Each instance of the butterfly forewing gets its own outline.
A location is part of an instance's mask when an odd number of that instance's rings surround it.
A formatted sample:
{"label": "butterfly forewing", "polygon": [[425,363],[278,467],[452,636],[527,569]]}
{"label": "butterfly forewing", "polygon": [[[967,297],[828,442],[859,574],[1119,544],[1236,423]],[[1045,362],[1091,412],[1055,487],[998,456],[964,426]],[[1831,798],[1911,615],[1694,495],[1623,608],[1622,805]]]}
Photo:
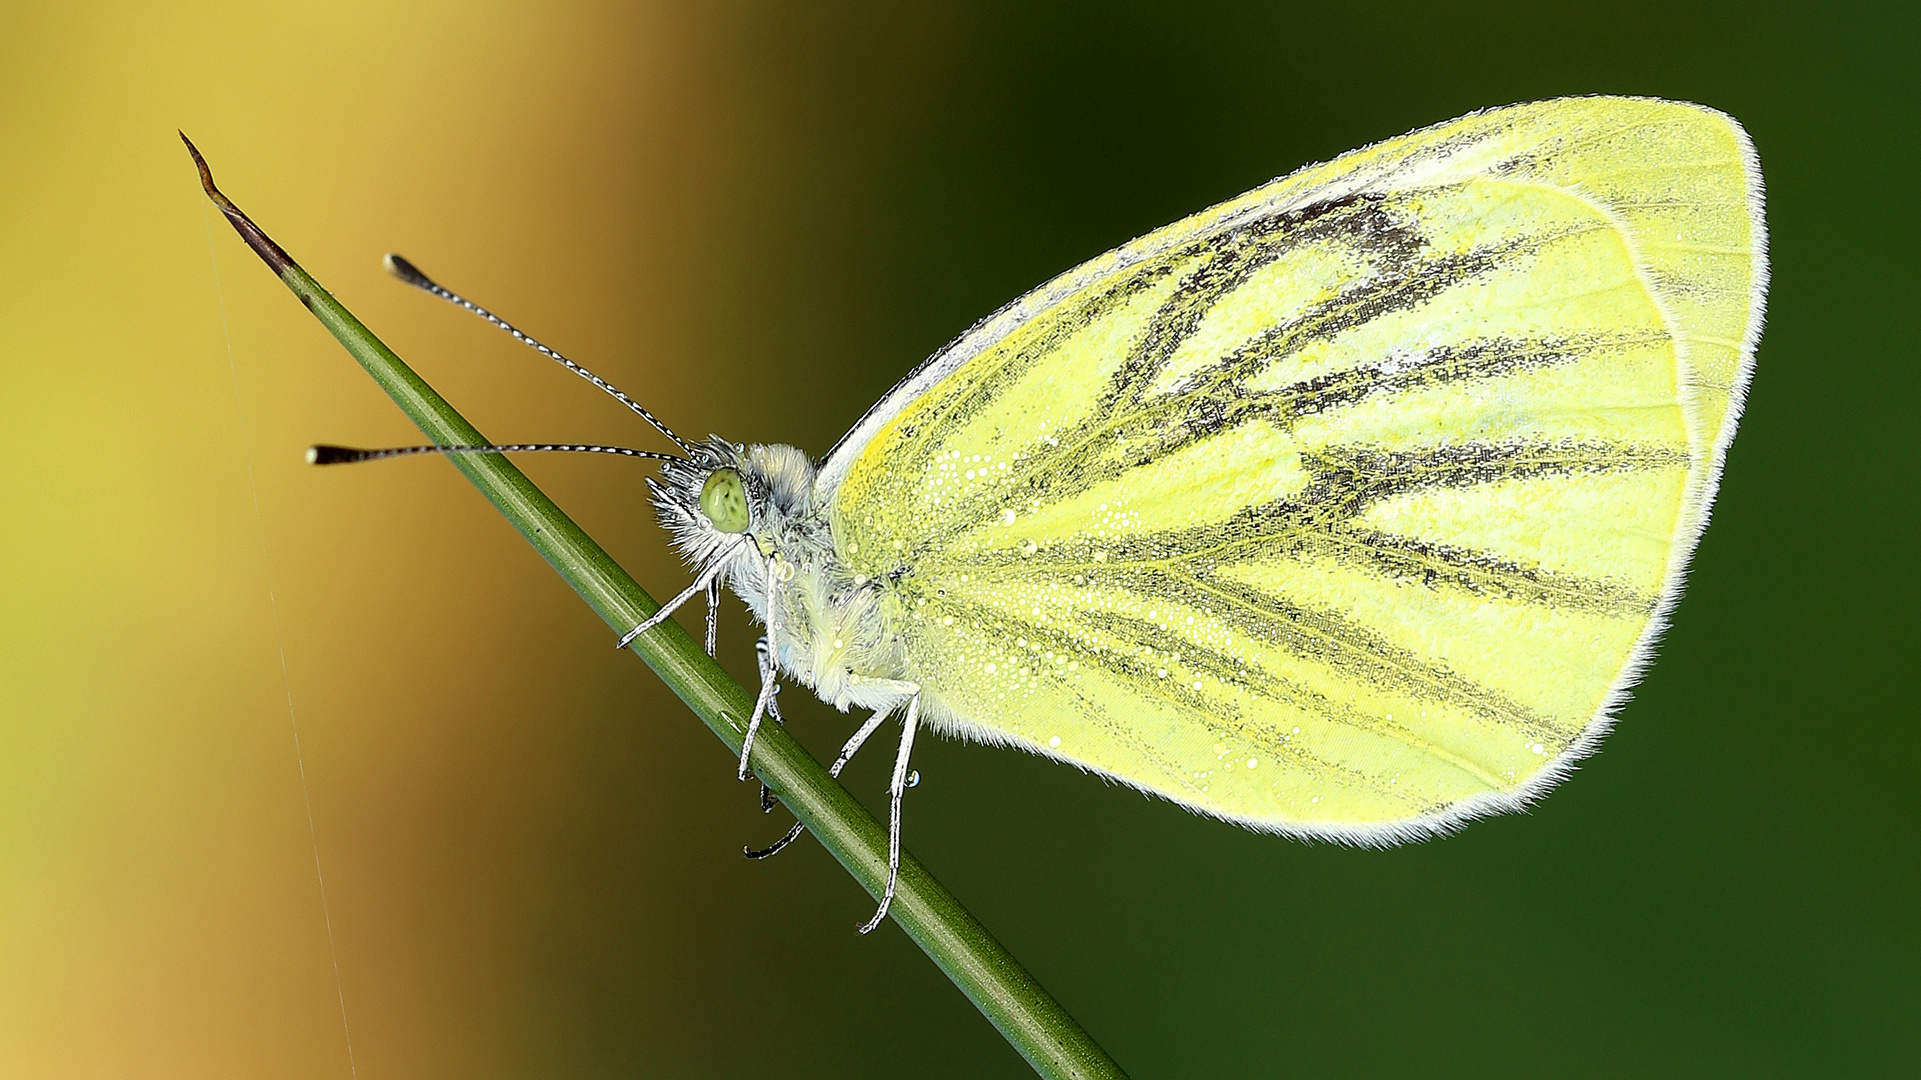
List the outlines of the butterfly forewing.
{"label": "butterfly forewing", "polygon": [[1700,523],[1746,369],[1760,259],[1739,129],[1707,110],[1655,102],[1584,99],[1482,113],[1321,165],[1153,235],[1058,281],[948,350],[965,358],[884,410],[845,463],[833,505],[836,546],[858,574],[888,582],[889,609],[933,719],[978,737],[1029,745],[1220,816],[1273,828],[1379,840],[1503,803],[1584,749],[1655,627]]}

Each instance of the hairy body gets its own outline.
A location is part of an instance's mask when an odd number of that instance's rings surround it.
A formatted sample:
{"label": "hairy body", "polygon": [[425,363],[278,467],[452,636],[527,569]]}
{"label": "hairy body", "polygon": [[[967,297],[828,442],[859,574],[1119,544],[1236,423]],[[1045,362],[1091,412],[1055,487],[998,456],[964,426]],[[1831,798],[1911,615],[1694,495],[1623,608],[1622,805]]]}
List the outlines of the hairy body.
{"label": "hairy body", "polygon": [[[887,579],[860,577],[837,558],[824,493],[817,490],[817,470],[805,454],[790,445],[733,445],[717,438],[699,445],[690,461],[665,463],[661,480],[652,485],[660,518],[679,551],[697,569],[699,579],[724,582],[770,630],[770,652],[780,670],[843,712],[855,707],[887,713],[904,705],[914,694],[899,684],[913,678],[887,608],[899,605]],[[739,475],[752,509],[751,528],[741,535],[722,532],[700,510],[700,496],[709,476],[725,468]]]}

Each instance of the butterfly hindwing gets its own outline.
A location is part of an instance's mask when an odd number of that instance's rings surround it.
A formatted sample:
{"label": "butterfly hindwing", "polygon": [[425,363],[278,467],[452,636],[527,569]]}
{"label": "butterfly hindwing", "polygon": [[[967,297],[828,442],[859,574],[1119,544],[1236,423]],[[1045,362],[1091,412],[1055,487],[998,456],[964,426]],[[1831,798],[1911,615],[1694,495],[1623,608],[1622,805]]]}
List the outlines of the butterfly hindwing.
{"label": "butterfly hindwing", "polygon": [[1212,813],[1261,827],[1379,841],[1510,802],[1588,748],[1658,625],[1704,515],[1751,355],[1763,240],[1750,212],[1750,155],[1732,121],[1699,107],[1624,99],[1576,99],[1481,113],[1315,166],[1143,239],[1044,286],[948,348],[868,418],[826,466],[836,550],[859,575],[887,583],[885,602],[932,721],[973,737],[1030,746]]}

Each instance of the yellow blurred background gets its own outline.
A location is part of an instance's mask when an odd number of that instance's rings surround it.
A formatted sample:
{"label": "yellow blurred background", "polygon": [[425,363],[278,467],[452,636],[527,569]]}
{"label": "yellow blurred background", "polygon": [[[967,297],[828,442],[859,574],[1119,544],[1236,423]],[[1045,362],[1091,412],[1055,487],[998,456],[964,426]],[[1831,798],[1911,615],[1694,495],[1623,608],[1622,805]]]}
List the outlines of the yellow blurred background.
{"label": "yellow blurred background", "polygon": [[[0,751],[0,1073],[11,1076],[347,1076],[342,998],[363,1076],[504,1075],[565,1070],[534,1031],[583,1023],[543,984],[563,978],[529,948],[571,863],[646,857],[643,833],[690,826],[662,813],[681,771],[725,772],[724,751],[693,731],[656,746],[649,733],[689,721],[474,493],[441,465],[318,472],[300,464],[308,442],[415,442],[407,423],[204,205],[175,128],[196,138],[227,191],[483,427],[506,438],[648,440],[629,416],[476,321],[385,279],[376,260],[393,248],[592,364],[690,432],[754,420],[768,437],[805,427],[776,404],[802,382],[742,348],[777,316],[716,285],[746,283],[809,238],[807,228],[767,227],[767,215],[795,212],[773,169],[781,121],[751,13],[620,5],[354,3],[14,6],[0,21],[5,137],[0,308],[10,329],[0,430],[5,498]],[[529,469],[644,578],[672,587],[680,573],[649,534],[639,470],[625,462],[537,461]],[[777,826],[749,820],[715,855]],[[325,873],[339,984],[315,871]],[[640,926],[662,917],[640,905],[619,914]],[[285,688],[304,749],[304,793]],[[596,928],[562,926],[590,949]]]}
{"label": "yellow blurred background", "polygon": [[[1483,106],[1577,92],[1645,93],[1708,102],[1749,125],[1769,179],[1775,286],[1753,397],[1675,627],[1604,752],[1533,812],[1479,823],[1449,840],[1376,853],[1296,844],[1206,821],[1027,756],[923,739],[906,841],[1135,1075],[1899,1075],[1921,1065],[1916,1039],[1921,742],[1903,675],[1913,653],[1912,296],[1916,287],[1914,12],[1870,3],[1824,11],[1649,0],[1597,6],[1411,5],[426,3],[11,3],[0,20],[0,1077],[1023,1076],[1026,1067],[894,927],[857,938],[869,901],[814,844],[757,865],[738,854],[784,830],[733,777],[727,754],[444,461],[308,469],[305,446],[411,444],[408,422],[206,206],[175,129],[192,135],[227,193],[490,437],[661,446],[627,412],[493,329],[385,277],[378,257],[391,249],[626,388],[684,433],[792,443],[819,455],[916,360],[1021,291],[1088,256],[1305,163]],[[685,583],[644,506],[644,464],[547,456],[521,465],[659,597]],[[819,754],[839,744],[849,720],[786,693],[790,727]],[[752,628],[728,606],[722,661],[749,671]],[[849,769],[849,789],[878,806],[886,753]]]}

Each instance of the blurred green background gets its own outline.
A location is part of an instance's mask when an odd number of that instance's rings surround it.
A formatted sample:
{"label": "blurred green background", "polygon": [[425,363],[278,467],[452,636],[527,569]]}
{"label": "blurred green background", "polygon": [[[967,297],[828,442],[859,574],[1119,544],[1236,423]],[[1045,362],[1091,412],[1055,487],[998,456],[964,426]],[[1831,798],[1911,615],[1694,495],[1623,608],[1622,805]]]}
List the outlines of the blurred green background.
{"label": "blurred green background", "polygon": [[[395,249],[636,393],[681,430],[826,449],[901,374],[976,318],[1080,259],[1303,164],[1478,107],[1578,92],[1644,93],[1710,103],[1747,124],[1768,178],[1775,283],[1756,382],[1715,515],[1661,656],[1602,753],[1535,811],[1387,853],[1312,846],[1246,833],[1016,753],[924,740],[908,843],[1136,1076],[1895,1076],[1921,1073],[1921,807],[1914,679],[1918,48],[1909,6],[1611,5],[662,5],[354,2],[11,4],[0,15],[0,365],[0,1074],[27,1077],[349,1077],[343,1001],[360,1077],[1019,1077],[1025,1066],[895,927],[857,938],[870,903],[816,844],[752,865],[738,851],[779,834],[716,743],[443,461],[318,471],[299,463],[309,442],[411,443],[405,419],[204,205],[173,129],[193,134],[231,195],[492,437],[652,443],[628,414],[496,332],[384,277],[377,257]],[[643,465],[535,458],[523,466],[660,597],[686,581],[643,505]],[[800,737],[829,754],[850,719],[785,695]],[[752,631],[734,607],[723,624],[724,661],[746,674]],[[850,787],[881,806],[885,752],[850,769]],[[281,673],[284,654],[311,797],[312,838]],[[337,983],[316,876],[316,838],[339,960]]]}

